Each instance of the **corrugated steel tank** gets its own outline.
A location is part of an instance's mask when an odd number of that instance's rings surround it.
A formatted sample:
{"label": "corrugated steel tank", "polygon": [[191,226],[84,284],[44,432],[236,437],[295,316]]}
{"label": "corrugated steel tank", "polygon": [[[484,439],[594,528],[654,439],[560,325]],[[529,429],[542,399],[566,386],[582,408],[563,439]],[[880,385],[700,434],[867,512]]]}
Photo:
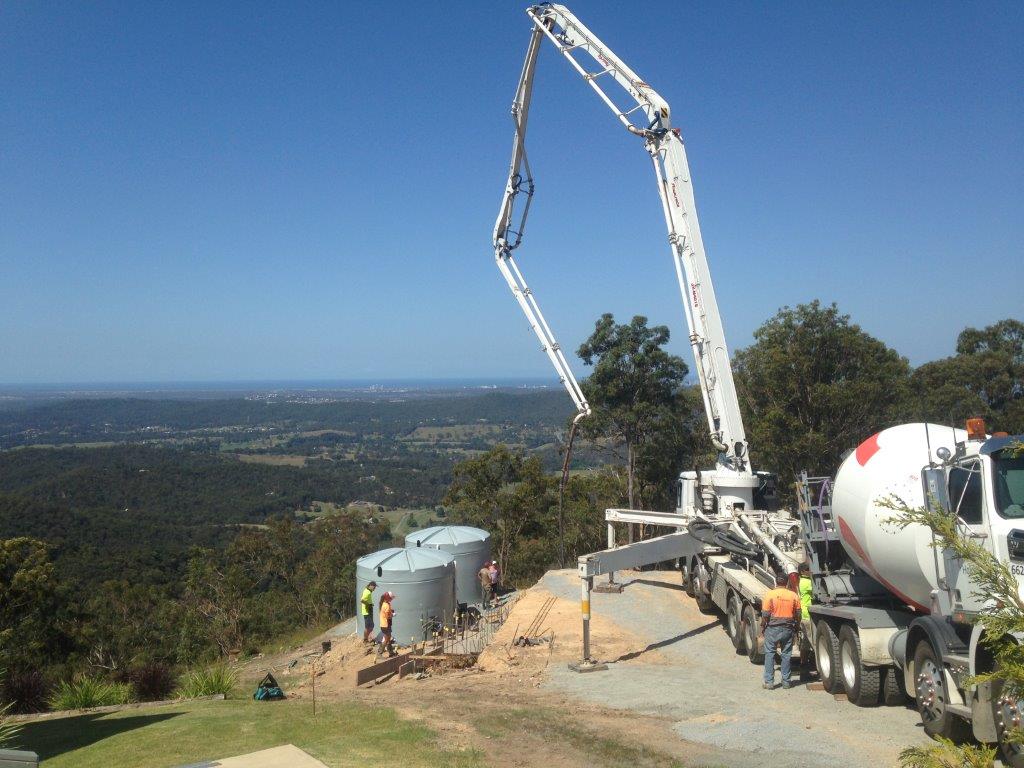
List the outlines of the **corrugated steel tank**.
{"label": "corrugated steel tank", "polygon": [[456,608],[455,587],[456,568],[454,555],[434,549],[389,548],[358,558],[356,565],[356,606],[363,590],[369,581],[376,581],[378,586],[374,593],[374,622],[379,633],[379,599],[387,590],[395,594],[393,638],[397,644],[406,645],[428,638],[440,626],[453,626]]}
{"label": "corrugated steel tank", "polygon": [[477,574],[483,564],[491,560],[490,534],[486,531],[475,527],[453,526],[436,526],[409,533],[405,538],[406,548],[427,548],[449,553],[456,558],[456,596],[459,603],[478,604],[483,600]]}

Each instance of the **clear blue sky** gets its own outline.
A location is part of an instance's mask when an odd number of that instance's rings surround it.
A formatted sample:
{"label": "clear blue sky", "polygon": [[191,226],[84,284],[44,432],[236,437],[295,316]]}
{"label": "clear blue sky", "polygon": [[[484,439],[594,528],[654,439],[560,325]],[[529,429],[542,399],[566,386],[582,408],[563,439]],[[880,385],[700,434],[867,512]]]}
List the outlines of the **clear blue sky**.
{"label": "clear blue sky", "polygon": [[[549,376],[546,360],[492,263],[490,238],[512,141],[508,111],[529,31],[524,2],[416,3],[5,2],[0,14],[0,383],[398,377]],[[951,352],[959,329],[1022,314],[1024,179],[1024,3],[666,3],[580,2],[574,12],[671,103],[688,147],[704,236],[732,349],[750,344],[753,330],[781,306],[818,298],[832,302],[916,364]],[[639,141],[627,135],[550,47],[541,53],[531,128],[531,156],[539,187],[520,263],[565,348],[576,349],[600,313],[641,314],[672,327],[674,349],[691,359],[650,165]]]}

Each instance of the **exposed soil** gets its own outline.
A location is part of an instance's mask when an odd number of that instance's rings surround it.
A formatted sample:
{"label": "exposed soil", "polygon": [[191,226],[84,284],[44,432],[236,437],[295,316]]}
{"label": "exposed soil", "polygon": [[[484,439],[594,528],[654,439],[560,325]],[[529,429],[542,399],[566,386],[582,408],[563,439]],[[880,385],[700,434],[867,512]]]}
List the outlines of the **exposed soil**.
{"label": "exposed soil", "polygon": [[[255,681],[270,667],[291,698],[311,698],[314,673],[317,700],[348,700],[393,707],[405,718],[424,721],[450,747],[480,750],[490,765],[528,768],[557,766],[748,766],[799,768],[895,765],[899,748],[924,741],[915,713],[903,708],[861,709],[823,693],[804,688],[767,692],[760,689],[760,670],[736,655],[715,617],[702,615],[678,587],[678,573],[623,573],[628,586],[622,595],[592,595],[591,655],[610,664],[608,671],[580,674],[567,670],[567,663],[578,659],[582,640],[577,577],[573,571],[551,572],[534,587],[521,593],[507,620],[471,669],[440,669],[363,688],[354,687],[355,671],[373,662],[350,622],[327,633],[333,649],[321,657],[319,638],[291,652],[250,662],[246,676]],[[525,648],[513,643],[544,609],[548,612],[536,632],[548,640]]]}

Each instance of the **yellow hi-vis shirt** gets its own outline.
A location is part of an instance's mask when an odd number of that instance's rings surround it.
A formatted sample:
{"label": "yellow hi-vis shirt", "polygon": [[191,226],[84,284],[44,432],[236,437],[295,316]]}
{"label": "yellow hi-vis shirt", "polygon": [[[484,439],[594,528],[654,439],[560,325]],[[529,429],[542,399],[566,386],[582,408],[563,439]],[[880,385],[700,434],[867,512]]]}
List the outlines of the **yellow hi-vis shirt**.
{"label": "yellow hi-vis shirt", "polygon": [[802,618],[806,620],[810,619],[809,608],[812,602],[812,582],[810,578],[806,577],[800,577],[798,586],[799,590],[802,612]]}
{"label": "yellow hi-vis shirt", "polygon": [[364,588],[360,598],[361,610],[361,615],[366,616],[372,615],[373,605],[373,600],[372,591],[368,588]]}

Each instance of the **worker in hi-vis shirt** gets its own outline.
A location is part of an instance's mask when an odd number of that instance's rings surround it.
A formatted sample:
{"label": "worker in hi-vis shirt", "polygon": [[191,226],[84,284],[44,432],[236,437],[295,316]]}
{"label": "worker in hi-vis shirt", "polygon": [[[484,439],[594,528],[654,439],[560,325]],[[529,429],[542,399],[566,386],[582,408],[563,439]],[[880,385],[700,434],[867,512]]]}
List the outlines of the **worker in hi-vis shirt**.
{"label": "worker in hi-vis shirt", "polygon": [[374,630],[373,611],[373,592],[377,586],[376,581],[370,581],[363,590],[360,600],[361,614],[363,618],[364,628],[363,642],[368,644],[374,641],[372,635]]}
{"label": "worker in hi-vis shirt", "polygon": [[790,688],[791,660],[793,643],[802,615],[802,607],[800,597],[787,587],[788,579],[787,575],[778,575],[776,579],[776,587],[768,592],[762,600],[762,630],[764,638],[764,688],[770,690],[774,688],[774,660],[777,647],[781,658],[782,688]]}

